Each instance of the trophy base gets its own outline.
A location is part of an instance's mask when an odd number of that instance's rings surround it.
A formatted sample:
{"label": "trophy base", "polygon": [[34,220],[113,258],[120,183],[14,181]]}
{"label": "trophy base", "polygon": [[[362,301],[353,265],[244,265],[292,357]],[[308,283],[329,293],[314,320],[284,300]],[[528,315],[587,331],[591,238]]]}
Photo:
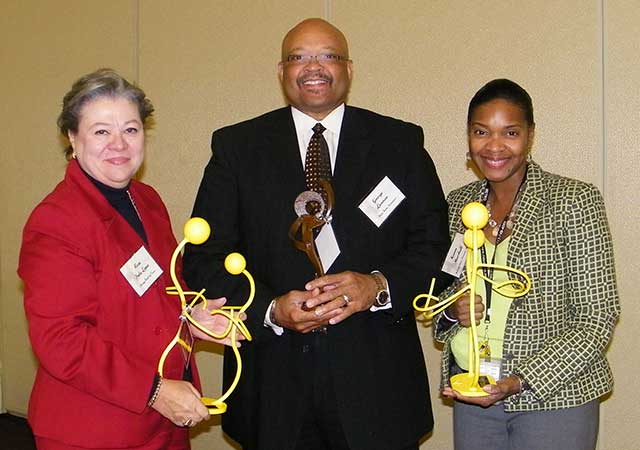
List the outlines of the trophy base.
{"label": "trophy base", "polygon": [[496,384],[495,380],[490,375],[481,375],[476,382],[474,375],[470,373],[463,373],[452,376],[450,380],[452,389],[462,395],[469,397],[481,397],[491,395],[483,390],[482,386],[489,384]]}
{"label": "trophy base", "polygon": [[218,401],[220,400],[207,397],[203,397],[201,400],[203,404],[208,408],[209,414],[214,415],[222,414],[226,412],[227,408],[226,403]]}

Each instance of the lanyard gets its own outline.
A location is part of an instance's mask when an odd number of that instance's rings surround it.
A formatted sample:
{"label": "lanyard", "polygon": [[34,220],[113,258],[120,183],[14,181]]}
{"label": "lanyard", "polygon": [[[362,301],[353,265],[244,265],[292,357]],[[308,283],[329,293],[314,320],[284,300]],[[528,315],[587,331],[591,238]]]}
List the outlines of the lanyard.
{"label": "lanyard", "polygon": [[[483,266],[483,273],[486,278],[484,281],[485,285],[485,323],[491,323],[491,313],[492,285],[488,280],[492,279],[494,271],[492,266],[495,264],[495,260],[499,245],[504,239],[504,234],[510,214],[517,208],[520,197],[522,193],[526,178],[526,172],[514,198],[514,199],[509,212],[508,212],[500,223],[496,237],[494,249],[491,262],[491,267],[486,267],[487,261],[487,255],[485,245],[480,248],[481,259]],[[486,191],[482,201],[485,206],[488,202],[490,188],[488,183]]]}
{"label": "lanyard", "polygon": [[[485,287],[485,302],[486,306],[485,319],[486,324],[491,322],[491,312],[492,286],[488,279],[492,279],[494,271],[492,267],[483,266],[483,273],[487,279],[484,279]],[[504,231],[506,227],[507,217],[500,224],[497,235],[491,262],[491,265],[494,265],[499,243],[503,240]],[[487,265],[487,255],[485,245],[483,245],[480,249],[482,263]]]}

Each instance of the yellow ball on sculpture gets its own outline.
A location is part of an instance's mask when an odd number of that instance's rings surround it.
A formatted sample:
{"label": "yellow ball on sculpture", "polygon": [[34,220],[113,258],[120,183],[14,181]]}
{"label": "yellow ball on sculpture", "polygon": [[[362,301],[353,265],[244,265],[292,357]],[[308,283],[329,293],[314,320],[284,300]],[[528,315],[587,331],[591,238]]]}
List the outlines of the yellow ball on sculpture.
{"label": "yellow ball on sculpture", "polygon": [[228,272],[233,275],[237,275],[241,273],[245,270],[246,266],[246,261],[244,257],[239,253],[235,252],[228,255],[225,259],[225,267]]}
{"label": "yellow ball on sculpture", "polygon": [[482,229],[487,223],[489,219],[488,209],[482,203],[476,202],[471,202],[466,205],[463,209],[461,215],[462,221],[466,228],[473,229]]}
{"label": "yellow ball on sculpture", "polygon": [[485,236],[483,231],[480,229],[471,230],[473,229],[467,229],[464,234],[464,243],[467,248],[472,249],[473,247],[473,241],[474,233],[476,236],[476,248],[480,248],[484,244],[485,240]]}
{"label": "yellow ball on sculpture", "polygon": [[208,222],[204,219],[198,217],[194,217],[187,221],[184,227],[184,236],[188,242],[195,245],[199,245],[205,242],[209,238],[211,230]]}

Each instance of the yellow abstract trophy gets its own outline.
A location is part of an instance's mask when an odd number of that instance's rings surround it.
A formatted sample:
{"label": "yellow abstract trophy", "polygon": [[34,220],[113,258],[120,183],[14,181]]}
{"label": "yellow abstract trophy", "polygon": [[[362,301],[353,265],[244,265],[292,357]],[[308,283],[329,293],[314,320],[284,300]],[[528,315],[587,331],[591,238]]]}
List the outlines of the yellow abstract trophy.
{"label": "yellow abstract trophy", "polygon": [[[506,297],[515,298],[526,295],[531,287],[531,279],[523,272],[510,267],[484,263],[480,261],[479,249],[485,243],[485,236],[483,230],[489,219],[488,211],[483,204],[476,202],[471,202],[464,207],[461,214],[462,221],[467,229],[464,235],[464,243],[467,248],[466,263],[466,275],[468,284],[445,299],[438,301],[438,297],[432,295],[435,281],[432,280],[429,293],[416,296],[413,303],[415,309],[430,318],[444,310],[456,301],[469,292],[469,298],[474,300],[476,293],[476,284],[478,277],[486,281],[491,287],[495,291]],[[469,372],[452,376],[450,380],[452,389],[465,396],[472,397],[479,397],[489,395],[482,388],[479,382],[480,372],[480,355],[477,328],[475,320],[471,320],[471,331],[469,335],[468,350],[469,358],[468,362]],[[520,277],[497,283],[482,273],[484,268],[503,271]],[[471,319],[475,317],[475,304],[471,299],[469,306]],[[490,375],[482,374],[483,378],[490,384],[495,384],[495,380]],[[424,306],[417,305],[426,299]],[[437,302],[430,306],[431,301]]]}
{"label": "yellow abstract trophy", "polygon": [[[225,260],[225,269],[233,275],[245,274],[251,287],[248,299],[242,306],[225,306],[220,309],[211,310],[210,315],[223,315],[230,321],[227,328],[222,334],[216,334],[201,325],[192,317],[191,312],[195,307],[201,307],[206,310],[208,301],[204,296],[205,289],[197,292],[183,290],[176,275],[175,266],[178,256],[186,244],[200,245],[208,239],[210,234],[210,227],[206,220],[199,218],[191,218],[184,226],[184,238],[177,246],[172,256],[170,268],[171,276],[174,285],[166,288],[167,294],[178,295],[181,301],[182,311],[180,316],[181,324],[174,338],[168,345],[161,356],[158,366],[158,372],[162,377],[165,358],[178,343],[186,354],[190,355],[192,351],[192,342],[188,342],[183,337],[183,333],[190,323],[204,333],[216,339],[223,339],[229,336],[237,363],[236,375],[233,382],[222,396],[216,399],[208,397],[203,397],[202,402],[208,409],[210,414],[223,414],[227,408],[225,401],[235,388],[240,378],[242,367],[241,357],[236,345],[238,332],[242,334],[248,341],[252,340],[251,334],[241,319],[241,316],[252,303],[255,293],[255,284],[251,275],[245,270],[246,264],[245,258],[240,253],[230,253]],[[193,296],[192,301],[187,301],[186,296]]]}

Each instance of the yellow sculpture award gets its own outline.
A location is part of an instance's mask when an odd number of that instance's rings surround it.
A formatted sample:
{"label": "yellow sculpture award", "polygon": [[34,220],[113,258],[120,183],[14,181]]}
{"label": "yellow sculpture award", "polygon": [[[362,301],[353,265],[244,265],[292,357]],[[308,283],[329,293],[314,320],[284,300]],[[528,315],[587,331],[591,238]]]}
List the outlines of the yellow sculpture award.
{"label": "yellow sculpture award", "polygon": [[[489,216],[486,207],[480,202],[471,202],[464,207],[461,214],[462,221],[467,229],[464,234],[464,243],[467,249],[465,270],[468,284],[447,297],[441,300],[433,294],[435,280],[432,280],[429,292],[415,297],[413,303],[415,310],[424,313],[426,318],[430,318],[441,312],[468,293],[470,299],[474,299],[476,294],[476,284],[478,277],[490,285],[491,289],[506,297],[515,298],[526,295],[531,287],[531,279],[523,272],[511,267],[485,263],[481,262],[479,249],[484,245],[485,237],[483,230],[488,221]],[[489,375],[480,373],[480,353],[477,328],[474,320],[472,320],[469,334],[468,351],[469,358],[468,362],[469,372],[455,375],[450,378],[451,387],[462,395],[470,397],[477,397],[490,395],[483,390],[478,378],[482,377],[488,383],[495,384],[495,380]],[[484,268],[507,272],[515,277],[499,283],[495,282],[483,273]],[[470,317],[475,317],[475,306],[474,301],[469,301]],[[420,306],[425,299],[424,306]]]}
{"label": "yellow sculpture award", "polygon": [[[237,365],[236,375],[233,382],[222,396],[218,398],[203,397],[202,401],[209,410],[209,414],[223,414],[227,408],[225,401],[234,390],[240,378],[242,367],[241,357],[236,344],[237,340],[237,333],[241,333],[249,342],[252,338],[241,317],[252,302],[255,294],[255,284],[253,278],[246,269],[246,260],[240,253],[230,253],[225,260],[225,268],[232,275],[244,274],[250,283],[250,292],[247,301],[241,306],[227,306],[209,311],[213,315],[223,315],[230,321],[227,328],[222,334],[216,334],[201,325],[192,317],[191,312],[194,308],[202,307],[207,310],[207,300],[204,296],[204,289],[198,292],[184,291],[176,275],[175,266],[178,256],[186,244],[200,245],[208,239],[210,234],[209,224],[203,218],[191,218],[184,226],[184,238],[175,249],[171,259],[170,270],[171,277],[174,285],[166,288],[168,294],[179,296],[182,309],[180,317],[181,323],[173,339],[167,346],[161,356],[158,366],[158,373],[163,376],[164,361],[171,350],[178,344],[188,358],[192,351],[192,343],[182,336],[190,323],[204,333],[216,339],[223,339],[229,336],[236,359]],[[187,301],[187,296],[192,297],[190,301]]]}

